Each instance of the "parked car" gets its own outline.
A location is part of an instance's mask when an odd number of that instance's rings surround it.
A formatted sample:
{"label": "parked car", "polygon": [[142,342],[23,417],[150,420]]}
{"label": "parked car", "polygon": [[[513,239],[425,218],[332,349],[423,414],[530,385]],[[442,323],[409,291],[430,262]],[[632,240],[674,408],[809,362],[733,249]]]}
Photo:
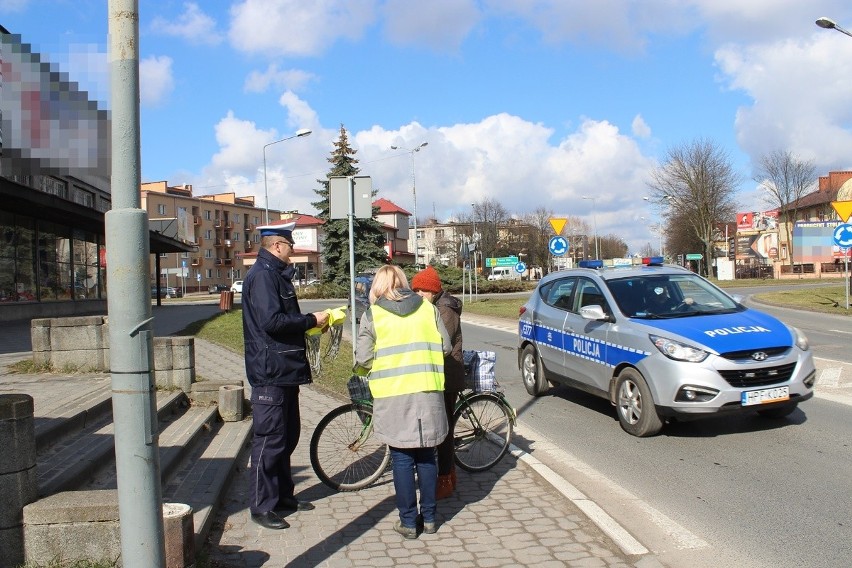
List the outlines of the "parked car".
{"label": "parked car", "polygon": [[242,293],[242,290],[243,280],[236,280],[238,281],[234,281],[230,288],[230,290],[236,293]]}
{"label": "parked car", "polygon": [[230,286],[226,284],[213,284],[208,287],[208,293],[211,294],[221,293],[221,292],[230,290]]}
{"label": "parked car", "polygon": [[[164,286],[160,286],[160,298],[171,298],[182,297],[182,291],[180,288],[176,288]],[[157,286],[151,286],[151,297],[156,299],[157,295]]]}
{"label": "parked car", "polygon": [[754,411],[767,418],[782,418],[795,410],[798,404],[812,397],[816,373],[812,356],[805,334],[769,315],[746,307],[705,279],[684,268],[662,264],[662,258],[650,258],[643,267],[602,269],[600,261],[589,261],[594,268],[580,268],[552,273],[542,279],[520,312],[518,361],[525,389],[535,397],[547,391],[548,383],[572,386],[607,399],[616,407],[619,421],[625,431],[638,437],[655,435],[662,428],[664,420]]}
{"label": "parked car", "polygon": [[373,274],[359,274],[354,278],[355,298],[355,315],[356,323],[360,323],[360,319],[362,315],[370,306],[369,298],[369,294],[373,280]]}

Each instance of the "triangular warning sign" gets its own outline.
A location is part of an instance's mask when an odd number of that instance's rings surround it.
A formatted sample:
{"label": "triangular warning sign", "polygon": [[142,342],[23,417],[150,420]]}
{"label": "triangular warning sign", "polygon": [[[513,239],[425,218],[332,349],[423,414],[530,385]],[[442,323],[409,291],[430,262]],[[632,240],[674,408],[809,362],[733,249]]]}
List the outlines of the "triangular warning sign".
{"label": "triangular warning sign", "polygon": [[554,231],[556,235],[560,235],[567,221],[567,218],[550,218],[549,220],[550,224]]}
{"label": "triangular warning sign", "polygon": [[845,223],[849,223],[850,216],[852,216],[852,201],[834,201],[830,203],[834,209]]}

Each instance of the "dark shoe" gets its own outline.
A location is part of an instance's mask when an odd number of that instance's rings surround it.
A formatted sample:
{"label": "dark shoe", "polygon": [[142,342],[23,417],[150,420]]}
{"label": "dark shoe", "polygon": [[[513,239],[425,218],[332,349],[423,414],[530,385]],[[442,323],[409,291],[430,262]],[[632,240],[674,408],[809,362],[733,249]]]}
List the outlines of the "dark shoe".
{"label": "dark shoe", "polygon": [[278,504],[273,511],[307,511],[314,510],[315,506],[311,503],[306,501],[299,501],[294,498],[279,499]]}
{"label": "dark shoe", "polygon": [[251,517],[252,521],[267,529],[278,530],[285,529],[290,527],[289,523],[280,517],[275,512],[271,511],[263,514],[252,514]]}
{"label": "dark shoe", "polygon": [[397,520],[394,525],[394,530],[401,535],[406,539],[412,540],[417,538],[417,531],[416,527],[407,527],[402,525],[401,521]]}

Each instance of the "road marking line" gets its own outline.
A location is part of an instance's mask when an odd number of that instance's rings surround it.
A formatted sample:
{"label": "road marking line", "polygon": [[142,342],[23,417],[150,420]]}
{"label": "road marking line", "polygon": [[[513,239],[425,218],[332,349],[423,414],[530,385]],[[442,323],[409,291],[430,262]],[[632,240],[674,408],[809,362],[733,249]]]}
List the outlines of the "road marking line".
{"label": "road marking line", "polygon": [[[566,464],[573,469],[605,485],[610,492],[621,496],[622,500],[627,500],[633,503],[645,513],[650,521],[670,537],[677,549],[692,549],[709,548],[709,543],[683,527],[660,511],[641,500],[572,454],[560,448],[536,431],[525,425],[521,428],[529,433],[523,437],[535,441],[536,449],[550,455],[558,463]],[[514,455],[531,466],[567,498],[573,502],[627,554],[648,554],[648,550],[614,519],[578,489],[550,468],[512,444],[511,449]],[[637,552],[640,548],[645,552]]]}
{"label": "road marking line", "polygon": [[827,368],[821,370],[818,375],[817,384],[818,385],[823,387],[838,388],[839,386],[842,369],[840,368]]}

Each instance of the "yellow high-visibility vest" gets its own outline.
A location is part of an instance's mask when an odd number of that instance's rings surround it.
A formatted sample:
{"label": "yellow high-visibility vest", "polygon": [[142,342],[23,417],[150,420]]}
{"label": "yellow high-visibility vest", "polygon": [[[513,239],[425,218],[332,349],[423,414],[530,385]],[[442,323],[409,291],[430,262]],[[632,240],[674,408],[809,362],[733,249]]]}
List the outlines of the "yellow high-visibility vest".
{"label": "yellow high-visibility vest", "polygon": [[369,377],[369,385],[374,398],[382,398],[421,392],[444,390],[444,379],[442,341],[440,333],[436,326],[434,308],[425,300],[415,312],[403,317],[393,314],[377,305],[370,306],[376,337],[376,351]]}

